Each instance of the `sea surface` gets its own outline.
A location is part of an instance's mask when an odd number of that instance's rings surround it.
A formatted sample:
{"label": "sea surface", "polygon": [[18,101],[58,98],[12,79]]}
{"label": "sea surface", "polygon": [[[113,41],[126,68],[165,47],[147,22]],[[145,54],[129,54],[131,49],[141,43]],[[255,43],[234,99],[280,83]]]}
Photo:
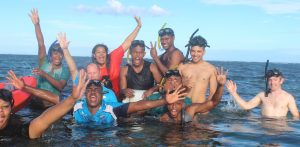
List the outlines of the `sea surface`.
{"label": "sea surface", "polygon": [[[300,121],[292,119],[290,113],[287,118],[277,119],[270,119],[262,118],[260,114],[261,109],[258,107],[248,111],[241,110],[235,103],[225,89],[221,103],[212,111],[208,114],[204,115],[198,115],[198,120],[194,123],[183,126],[175,124],[161,123],[155,117],[131,118],[125,119],[116,126],[111,127],[107,126],[77,126],[72,120],[71,114],[67,114],[64,118],[53,125],[49,128],[41,139],[32,140],[28,140],[20,138],[0,138],[0,146],[300,146]],[[228,78],[237,82],[238,92],[244,99],[249,100],[259,92],[265,90],[264,73],[265,63],[253,62],[237,62],[215,61],[208,61],[216,66],[222,66],[229,71]],[[0,82],[6,81],[7,70],[13,70],[19,76],[32,75],[31,70],[37,66],[37,56],[31,55],[0,55]],[[300,64],[292,63],[272,63],[272,60],[268,68],[277,68],[281,70],[285,76],[284,89],[292,94],[295,98],[298,107],[300,107]],[[34,110],[28,107],[16,113],[25,121],[31,120],[40,114],[41,110]],[[83,68],[86,64],[90,62],[90,57],[75,57],[76,64],[79,68]],[[63,97],[67,97],[71,89],[71,81],[69,81],[67,86],[63,92]]]}

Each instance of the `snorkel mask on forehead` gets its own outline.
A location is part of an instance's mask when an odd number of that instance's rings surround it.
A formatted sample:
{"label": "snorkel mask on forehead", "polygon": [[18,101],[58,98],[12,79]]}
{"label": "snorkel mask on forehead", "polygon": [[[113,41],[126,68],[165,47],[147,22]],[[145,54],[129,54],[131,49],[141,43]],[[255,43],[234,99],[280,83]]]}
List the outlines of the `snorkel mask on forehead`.
{"label": "snorkel mask on forehead", "polygon": [[168,78],[172,76],[181,76],[179,72],[179,70],[169,70],[166,72],[164,77],[167,78]]}
{"label": "snorkel mask on forehead", "polygon": [[137,47],[135,46],[140,46],[144,48],[145,46],[147,49],[151,49],[147,46],[146,46],[143,40],[136,40],[132,41],[130,48],[131,49]]}
{"label": "snorkel mask on forehead", "polygon": [[167,35],[174,36],[174,31],[170,28],[162,28],[164,29],[160,29],[158,33],[160,37]]}
{"label": "snorkel mask on forehead", "polygon": [[271,70],[268,70],[265,76],[265,77],[269,79],[270,78],[276,76],[274,77],[279,77],[279,76],[283,77],[283,74],[277,69],[275,68]]}

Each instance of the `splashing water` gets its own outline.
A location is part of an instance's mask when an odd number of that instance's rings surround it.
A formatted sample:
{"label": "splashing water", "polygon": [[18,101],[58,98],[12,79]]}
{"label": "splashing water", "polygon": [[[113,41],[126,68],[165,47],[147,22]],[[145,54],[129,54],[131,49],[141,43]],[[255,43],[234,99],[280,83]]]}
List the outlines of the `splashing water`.
{"label": "splashing water", "polygon": [[241,109],[238,105],[234,100],[232,96],[230,94],[228,97],[224,97],[226,98],[222,100],[226,100],[224,102],[224,104],[221,109],[223,112],[240,112],[241,110]]}

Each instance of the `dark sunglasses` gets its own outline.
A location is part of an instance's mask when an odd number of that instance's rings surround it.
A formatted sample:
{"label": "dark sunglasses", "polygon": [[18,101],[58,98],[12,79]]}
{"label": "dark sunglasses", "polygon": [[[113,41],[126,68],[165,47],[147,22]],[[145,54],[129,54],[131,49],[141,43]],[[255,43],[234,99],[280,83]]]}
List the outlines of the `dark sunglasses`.
{"label": "dark sunglasses", "polygon": [[131,49],[136,47],[137,46],[146,47],[147,49],[151,49],[147,46],[146,46],[143,40],[135,40],[133,41],[132,41],[130,49],[131,47]]}
{"label": "dark sunglasses", "polygon": [[169,35],[174,36],[174,31],[170,28],[166,28],[159,30],[158,34],[159,34],[160,38],[161,37],[165,35]]}
{"label": "dark sunglasses", "polygon": [[267,77],[265,78],[269,78],[275,76],[276,77],[283,76],[283,74],[277,69],[271,69],[273,70],[268,70],[265,76]]}
{"label": "dark sunglasses", "polygon": [[169,70],[165,73],[165,77],[168,78],[172,76],[181,76],[178,70]]}

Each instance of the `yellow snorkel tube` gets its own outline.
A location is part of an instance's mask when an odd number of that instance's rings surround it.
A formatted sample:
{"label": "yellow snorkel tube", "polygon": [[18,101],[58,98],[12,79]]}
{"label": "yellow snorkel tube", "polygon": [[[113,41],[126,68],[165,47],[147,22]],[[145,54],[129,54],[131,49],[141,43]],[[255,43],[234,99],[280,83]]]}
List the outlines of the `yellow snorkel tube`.
{"label": "yellow snorkel tube", "polygon": [[[159,44],[161,44],[160,40],[160,36],[158,34],[158,41],[157,39],[158,44],[158,48],[161,49],[161,45]],[[164,23],[161,28],[160,30],[165,28],[165,27],[167,24],[168,23]],[[156,47],[156,46],[155,45],[155,47]]]}

